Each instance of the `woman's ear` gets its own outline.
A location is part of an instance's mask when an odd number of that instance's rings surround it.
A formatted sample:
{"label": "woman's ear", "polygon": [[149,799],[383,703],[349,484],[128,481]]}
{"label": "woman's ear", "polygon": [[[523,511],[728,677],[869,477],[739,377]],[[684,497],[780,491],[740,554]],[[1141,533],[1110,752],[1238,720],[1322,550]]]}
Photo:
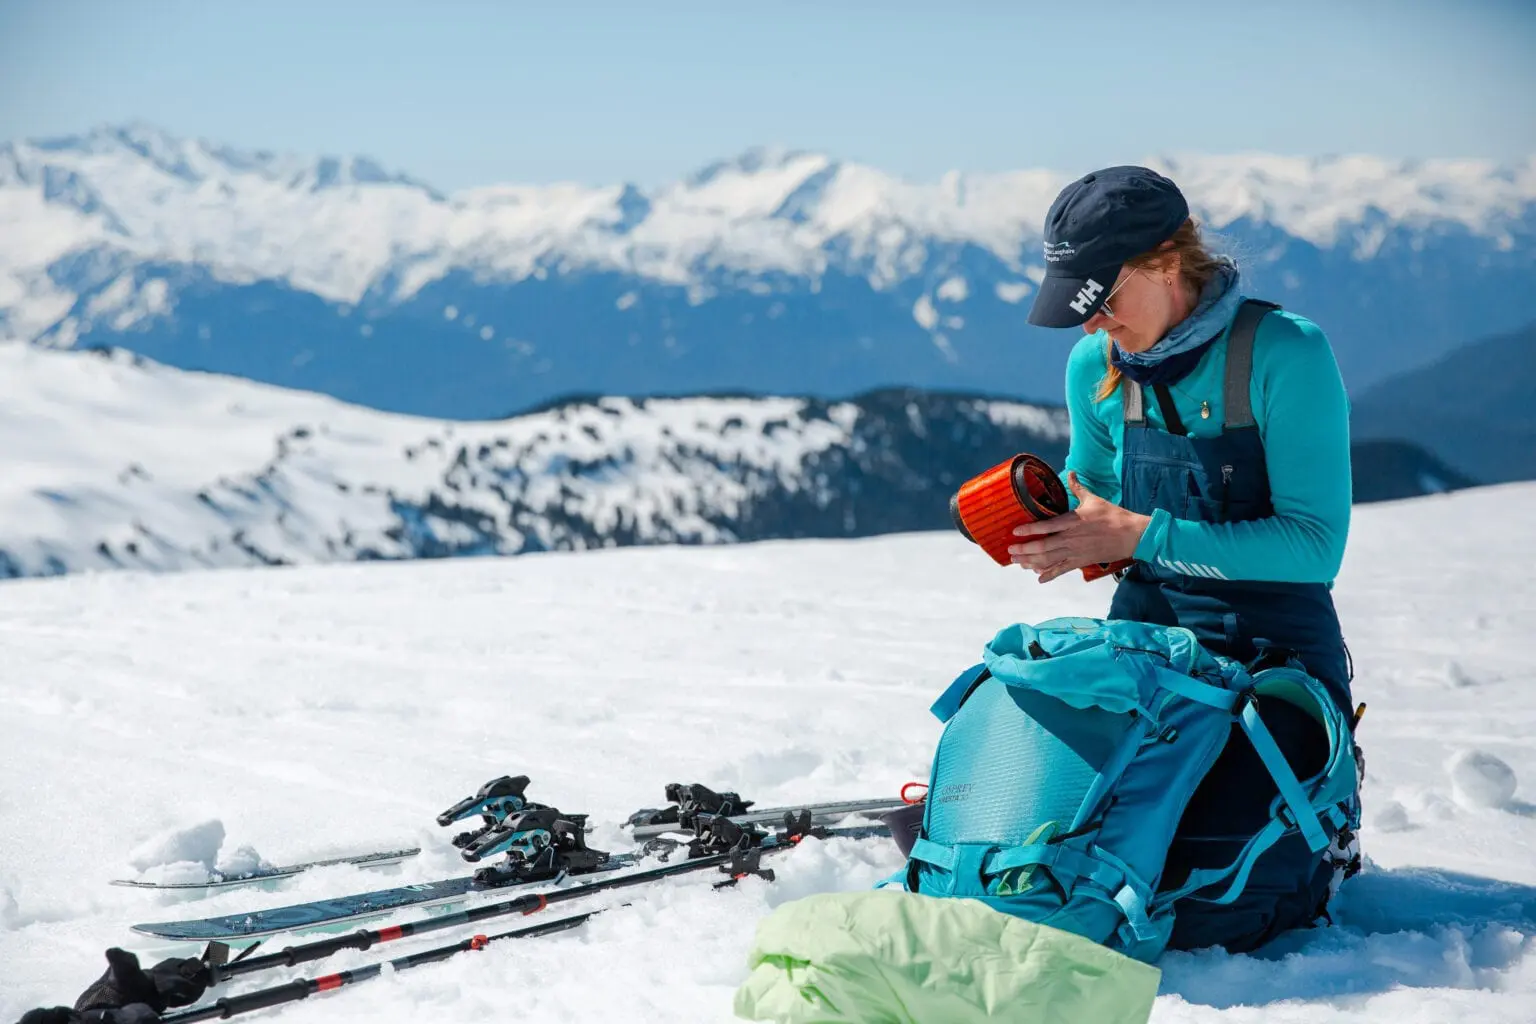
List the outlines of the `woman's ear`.
{"label": "woman's ear", "polygon": [[1165,283],[1170,285],[1179,279],[1182,267],[1182,256],[1178,253],[1171,253],[1161,261],[1161,268]]}

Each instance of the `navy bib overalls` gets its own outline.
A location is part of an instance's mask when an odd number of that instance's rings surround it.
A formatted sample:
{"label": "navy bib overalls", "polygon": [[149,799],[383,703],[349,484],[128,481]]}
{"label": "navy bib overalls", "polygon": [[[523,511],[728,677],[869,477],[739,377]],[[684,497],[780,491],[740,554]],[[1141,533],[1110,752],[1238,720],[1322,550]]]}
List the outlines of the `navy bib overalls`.
{"label": "navy bib overalls", "polygon": [[[1250,391],[1253,338],[1258,322],[1274,305],[1250,300],[1241,305],[1228,336],[1223,433],[1209,438],[1188,437],[1165,387],[1152,389],[1169,429],[1148,425],[1144,413],[1145,392],[1134,381],[1122,380],[1125,423],[1121,476],[1121,506],[1146,516],[1162,508],[1178,519],[1209,523],[1234,523],[1274,515],[1262,440],[1252,414]],[[1215,566],[1137,562],[1120,581],[1108,617],[1188,627],[1209,650],[1248,663],[1266,653],[1293,652],[1349,714],[1351,671],[1336,612],[1327,585],[1226,580]],[[1300,835],[1283,838],[1259,860],[1245,894],[1234,904],[1219,907],[1190,897],[1177,903],[1171,949],[1221,945],[1234,952],[1255,948],[1280,932],[1310,923],[1326,902],[1333,867],[1310,850]],[[1240,729],[1235,729],[1231,741],[1185,811],[1164,873],[1164,888],[1178,884],[1194,868],[1223,865],[1265,821],[1277,788]],[[1283,702],[1271,702],[1260,713],[1301,779],[1313,774],[1326,756],[1326,737],[1303,711]]]}

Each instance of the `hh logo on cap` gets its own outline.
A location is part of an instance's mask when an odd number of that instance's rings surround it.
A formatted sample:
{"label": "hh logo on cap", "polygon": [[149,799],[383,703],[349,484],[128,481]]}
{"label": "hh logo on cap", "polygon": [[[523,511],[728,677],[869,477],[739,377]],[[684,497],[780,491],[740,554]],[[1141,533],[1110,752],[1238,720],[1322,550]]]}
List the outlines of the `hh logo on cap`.
{"label": "hh logo on cap", "polygon": [[1070,304],[1071,308],[1081,315],[1087,315],[1092,304],[1098,295],[1104,290],[1102,285],[1090,277],[1085,283],[1083,287],[1079,289],[1074,300]]}

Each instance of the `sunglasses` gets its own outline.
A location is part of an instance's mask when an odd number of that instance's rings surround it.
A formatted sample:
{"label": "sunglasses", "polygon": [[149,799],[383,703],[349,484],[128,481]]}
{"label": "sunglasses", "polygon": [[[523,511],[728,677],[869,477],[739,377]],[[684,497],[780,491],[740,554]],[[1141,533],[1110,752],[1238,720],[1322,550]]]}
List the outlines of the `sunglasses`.
{"label": "sunglasses", "polygon": [[1109,301],[1120,288],[1132,278],[1135,274],[1140,272],[1138,268],[1134,268],[1132,273],[1127,275],[1118,282],[1111,290],[1099,308],[1098,313],[1106,317],[1113,319],[1117,319],[1109,303]]}

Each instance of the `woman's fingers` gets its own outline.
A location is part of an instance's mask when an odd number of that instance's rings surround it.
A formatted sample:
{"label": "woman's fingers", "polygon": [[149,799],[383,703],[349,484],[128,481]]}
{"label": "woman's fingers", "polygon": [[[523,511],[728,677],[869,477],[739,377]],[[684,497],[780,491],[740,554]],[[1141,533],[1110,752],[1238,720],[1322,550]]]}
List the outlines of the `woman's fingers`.
{"label": "woman's fingers", "polygon": [[1010,554],[1010,560],[1014,563],[1026,568],[1038,571],[1042,570],[1063,560],[1063,556],[1059,553],[1016,553]]}
{"label": "woman's fingers", "polygon": [[1058,533],[1071,528],[1079,523],[1075,513],[1067,513],[1062,515],[1021,525],[1013,529],[1014,536],[1029,538],[1046,536]]}
{"label": "woman's fingers", "polygon": [[1071,564],[1067,561],[1063,561],[1051,565],[1039,571],[1039,583],[1046,583],[1074,570],[1078,566]]}
{"label": "woman's fingers", "polygon": [[1010,555],[1041,556],[1057,556],[1072,546],[1072,541],[1068,538],[1060,536],[1054,536],[1010,545],[1008,551]]}

